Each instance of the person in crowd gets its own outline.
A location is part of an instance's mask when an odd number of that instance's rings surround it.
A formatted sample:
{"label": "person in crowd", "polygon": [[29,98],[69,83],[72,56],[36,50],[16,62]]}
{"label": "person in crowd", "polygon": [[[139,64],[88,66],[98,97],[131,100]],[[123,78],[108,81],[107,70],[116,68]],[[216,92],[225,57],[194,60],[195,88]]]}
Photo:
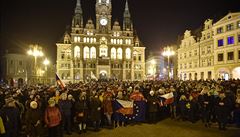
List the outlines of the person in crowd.
{"label": "person in crowd", "polygon": [[4,125],[5,129],[5,133],[4,136],[7,137],[18,137],[19,135],[20,127],[19,129],[20,125],[20,114],[19,109],[16,107],[15,100],[10,96],[5,99],[5,105],[1,110],[0,115],[2,118]]}
{"label": "person in crowd", "polygon": [[90,118],[93,123],[93,126],[95,131],[99,131],[99,127],[101,122],[101,107],[102,105],[100,100],[98,94],[95,93],[93,96],[92,98],[91,96],[90,102],[90,106],[89,104],[90,108]]}
{"label": "person in crowd", "polygon": [[169,91],[173,93],[173,103],[170,104],[170,110],[171,118],[175,119],[177,116],[177,112],[176,114],[177,108],[176,110],[178,101],[178,95],[174,87],[172,86],[171,85]]}
{"label": "person in crowd", "polygon": [[212,104],[211,105],[212,101],[211,103],[211,97],[209,93],[209,90],[207,86],[205,86],[201,92],[198,99],[199,101],[200,107],[202,122],[204,123],[205,127],[209,127],[211,126],[210,121],[210,112]]}
{"label": "person in crowd", "polygon": [[61,124],[60,126],[62,118],[61,113],[59,109],[56,105],[55,99],[54,98],[50,98],[48,101],[48,105],[49,104],[45,111],[44,120],[48,128],[48,136],[51,137],[62,137],[61,130]]}
{"label": "person in crowd", "polygon": [[27,111],[25,117],[26,115],[26,121],[28,133],[29,137],[39,137],[43,135],[42,130],[43,132],[42,127],[43,118],[40,108],[38,107],[38,103],[35,101],[31,101],[30,106],[30,107]]}
{"label": "person in crowd", "polygon": [[88,116],[87,118],[88,112],[88,106],[86,98],[86,95],[85,94],[81,94],[79,97],[79,99],[75,102],[75,106],[74,107],[76,120],[78,125],[79,133],[80,134],[84,132],[85,134],[86,132],[87,124],[87,120]]}
{"label": "person in crowd", "polygon": [[197,98],[195,98],[192,96],[190,96],[189,99],[190,108],[189,111],[189,120],[193,123],[195,123],[197,121],[198,117],[197,112],[198,114],[198,105]]}
{"label": "person in crowd", "polygon": [[[126,122],[124,115],[122,113],[118,112],[116,108],[112,108],[114,109],[114,115],[113,119],[114,119],[113,125],[115,125],[113,127],[115,128],[121,126],[125,126],[125,120]],[[124,100],[128,100],[126,98],[125,99],[122,91],[122,89],[119,89],[117,95],[118,96],[114,99]]]}
{"label": "person in crowd", "polygon": [[58,103],[61,112],[62,118],[62,124],[63,130],[66,129],[68,135],[71,135],[71,124],[72,126],[71,119],[72,103],[71,101],[67,99],[67,95],[68,97],[67,93],[62,93],[59,100],[59,105]]}
{"label": "person in crowd", "polygon": [[107,91],[104,93],[103,98],[103,112],[107,120],[107,123],[110,128],[112,127],[112,122],[111,118],[112,120],[113,108],[113,103],[112,105],[113,101],[112,103],[113,98],[113,94],[111,88],[109,87],[107,87]]}
{"label": "person in crowd", "polygon": [[222,90],[219,94],[219,96],[216,101],[216,112],[217,118],[219,129],[220,130],[226,130],[227,121],[228,121],[229,112],[230,102],[229,97],[228,99],[223,91]]}
{"label": "person in crowd", "polygon": [[147,99],[148,112],[149,116],[149,123],[155,123],[157,120],[158,103],[158,100],[156,96],[154,91],[152,90],[148,93],[150,94]]}
{"label": "person in crowd", "polygon": [[187,99],[185,95],[181,95],[179,102],[179,104],[180,114],[179,119],[183,121],[187,120],[187,111],[188,111],[187,107],[187,103],[188,103]]}

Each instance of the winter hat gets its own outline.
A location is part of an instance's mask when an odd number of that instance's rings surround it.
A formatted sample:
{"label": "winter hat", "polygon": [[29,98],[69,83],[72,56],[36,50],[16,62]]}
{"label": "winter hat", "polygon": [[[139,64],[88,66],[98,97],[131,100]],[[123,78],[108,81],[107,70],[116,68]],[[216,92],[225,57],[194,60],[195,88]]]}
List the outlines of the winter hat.
{"label": "winter hat", "polygon": [[38,103],[35,101],[31,101],[30,106],[32,109],[36,109],[38,107]]}

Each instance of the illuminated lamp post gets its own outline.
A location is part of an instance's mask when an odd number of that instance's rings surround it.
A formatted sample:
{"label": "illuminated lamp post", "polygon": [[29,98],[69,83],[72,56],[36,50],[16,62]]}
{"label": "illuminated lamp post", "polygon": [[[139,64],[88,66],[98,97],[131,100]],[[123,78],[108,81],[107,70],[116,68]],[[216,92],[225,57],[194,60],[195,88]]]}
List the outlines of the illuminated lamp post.
{"label": "illuminated lamp post", "polygon": [[41,47],[37,45],[31,45],[29,51],[28,49],[27,54],[34,57],[34,69],[36,78],[38,78],[38,74],[36,73],[38,73],[37,62],[37,58],[39,57],[43,57],[44,55],[42,51],[42,47]]}
{"label": "illuminated lamp post", "polygon": [[172,47],[166,46],[168,47],[164,47],[164,50],[162,54],[164,57],[167,57],[168,61],[167,69],[168,79],[170,79],[170,57],[176,54],[174,53],[176,52],[174,52]]}

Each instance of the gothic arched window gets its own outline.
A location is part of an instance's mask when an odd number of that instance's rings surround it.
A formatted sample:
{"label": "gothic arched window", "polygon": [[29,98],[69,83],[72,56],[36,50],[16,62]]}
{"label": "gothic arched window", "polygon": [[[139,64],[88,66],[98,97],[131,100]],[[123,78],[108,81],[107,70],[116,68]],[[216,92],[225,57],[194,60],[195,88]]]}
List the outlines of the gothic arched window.
{"label": "gothic arched window", "polygon": [[95,47],[91,47],[90,52],[90,58],[96,58],[96,48]]}
{"label": "gothic arched window", "polygon": [[128,48],[126,50],[126,59],[130,59],[131,57],[131,50],[132,49]]}
{"label": "gothic arched window", "polygon": [[113,47],[111,50],[111,59],[116,59],[116,48]]}
{"label": "gothic arched window", "polygon": [[84,59],[89,58],[89,47],[84,47]]}
{"label": "gothic arched window", "polygon": [[118,48],[117,51],[117,57],[118,59],[122,59],[122,48]]}
{"label": "gothic arched window", "polygon": [[74,51],[74,57],[79,58],[80,58],[80,47],[79,46],[75,46]]}

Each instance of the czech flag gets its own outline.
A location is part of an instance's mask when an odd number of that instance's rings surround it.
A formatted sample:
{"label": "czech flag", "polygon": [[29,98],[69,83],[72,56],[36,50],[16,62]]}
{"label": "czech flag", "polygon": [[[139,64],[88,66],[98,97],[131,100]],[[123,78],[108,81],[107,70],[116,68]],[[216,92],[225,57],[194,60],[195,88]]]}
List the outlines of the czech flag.
{"label": "czech flag", "polygon": [[174,100],[174,96],[172,92],[165,94],[161,96],[161,97],[165,99],[163,103],[165,105],[172,104]]}
{"label": "czech flag", "polygon": [[56,80],[57,84],[62,88],[60,89],[64,89],[66,85],[65,84],[59,77],[56,73]]}
{"label": "czech flag", "polygon": [[116,110],[116,112],[120,113],[124,115],[132,115],[133,113],[133,101],[129,101],[121,100],[118,99],[114,101],[114,106]]}

